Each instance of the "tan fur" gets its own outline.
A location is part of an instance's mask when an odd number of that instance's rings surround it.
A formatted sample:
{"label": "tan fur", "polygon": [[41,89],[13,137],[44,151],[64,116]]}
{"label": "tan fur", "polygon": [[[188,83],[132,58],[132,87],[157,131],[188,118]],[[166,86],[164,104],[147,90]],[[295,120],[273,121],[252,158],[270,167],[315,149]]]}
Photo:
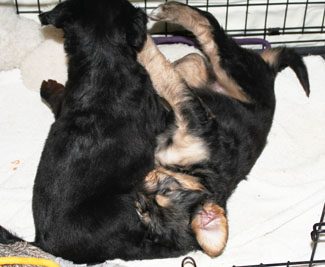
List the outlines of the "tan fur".
{"label": "tan fur", "polygon": [[[205,188],[204,187],[201,183],[199,183],[197,178],[183,173],[179,173],[168,170],[162,167],[157,167],[157,168],[149,173],[145,178],[145,186],[148,192],[152,192],[156,190],[157,188],[158,183],[169,177],[173,177],[174,178],[178,181],[183,189],[188,189],[193,191],[198,190],[196,191],[201,191]],[[178,188],[169,188],[172,190],[176,190]]]}
{"label": "tan fur", "polygon": [[213,213],[216,217],[215,221],[211,223],[217,224],[216,230],[213,230],[213,232],[210,230],[207,231],[202,225],[202,216],[200,213],[196,215],[192,221],[191,226],[196,236],[196,238],[199,244],[205,252],[207,254],[212,257],[215,257],[221,254],[225,247],[228,237],[228,224],[226,216],[224,211],[221,207],[216,204],[212,203],[206,203],[203,207],[204,211]]}
{"label": "tan fur", "polygon": [[141,204],[137,201],[135,201],[135,203],[136,211],[142,222],[147,225],[150,223],[151,219],[149,213],[144,211],[142,208]]}
{"label": "tan fur", "polygon": [[180,115],[179,112],[180,103],[186,99],[187,95],[187,91],[184,85],[180,76],[175,70],[173,66],[164,56],[158,49],[151,38],[148,34],[147,40],[142,50],[138,55],[138,60],[145,68],[149,74],[152,81],[155,89],[159,95],[167,101],[173,109],[175,113],[176,118],[181,124],[182,118],[178,116]]}
{"label": "tan fur", "polygon": [[[203,141],[199,138],[189,133],[186,119],[182,115],[181,108],[185,101],[190,98],[189,92],[181,76],[182,72],[178,72],[174,67],[160,52],[153,42],[149,35],[143,49],[138,55],[139,62],[145,67],[151,78],[155,89],[159,95],[167,101],[174,111],[175,117],[176,129],[173,135],[172,144],[166,147],[161,144],[166,144],[165,135],[159,137],[163,140],[158,140],[158,145],[155,156],[158,163],[169,165],[189,165],[208,159],[210,155],[208,149]],[[216,214],[218,227],[216,232],[214,228],[210,233],[200,226],[200,216],[196,216],[192,222],[192,228],[200,245],[207,254],[211,256],[219,255],[222,251],[226,243],[227,237],[227,221],[225,217],[223,209],[215,204],[204,204],[204,209]],[[154,171],[150,172],[145,179],[145,187],[148,192],[154,192],[160,182],[169,177],[173,177],[181,184],[182,188],[192,190],[204,190],[203,186],[196,177],[180,173],[173,172],[158,166]],[[155,199],[158,205],[162,207],[167,207],[170,203],[168,197],[157,195]],[[142,215],[143,220],[150,220],[149,217]],[[169,188],[172,190],[178,189],[176,188]]]}
{"label": "tan fur", "polygon": [[200,183],[196,177],[182,173],[174,172],[161,167],[160,166],[157,170],[160,172],[165,174],[174,178],[181,184],[182,188],[189,189],[193,191],[202,191],[204,190],[204,186]]}
{"label": "tan fur", "polygon": [[147,212],[142,213],[138,212],[138,214],[140,217],[142,222],[146,225],[148,225],[151,221],[151,219],[149,213]]}
{"label": "tan fur", "polygon": [[249,98],[241,88],[225,71],[220,64],[220,58],[218,54],[218,47],[213,38],[211,31],[211,27],[208,20],[196,11],[187,6],[181,5],[176,2],[168,2],[154,10],[152,14],[150,15],[152,19],[157,20],[169,21],[180,25],[190,31],[192,31],[201,45],[203,51],[211,63],[218,82],[225,90],[221,92],[231,97],[244,102],[250,102]]}
{"label": "tan fur", "polygon": [[155,169],[148,173],[144,180],[145,180],[145,187],[148,192],[152,192],[156,190],[159,180],[158,173],[159,172]]}
{"label": "tan fur", "polygon": [[173,63],[175,69],[184,80],[186,82],[188,86],[194,88],[198,88],[206,86],[208,82],[209,77],[208,73],[207,64],[202,56],[196,53],[191,53],[178,60],[174,62]]}
{"label": "tan fur", "polygon": [[157,162],[168,165],[179,165],[183,166],[193,164],[204,160],[209,157],[209,152],[204,142],[201,141],[200,138],[194,136],[189,133],[186,120],[184,119],[180,109],[182,105],[190,96],[187,88],[179,74],[171,63],[163,56],[154,43],[150,36],[148,36],[144,47],[138,55],[139,62],[145,67],[149,74],[153,83],[154,87],[158,94],[166,100],[172,108],[175,114],[177,130],[174,135],[172,144],[163,149],[158,145],[156,156]]}
{"label": "tan fur", "polygon": [[201,140],[201,138],[196,137],[188,133],[186,127],[181,127],[176,130],[173,136],[173,141],[171,145],[164,149],[159,149],[160,140],[158,138],[158,148],[155,157],[158,164],[165,165],[171,165],[186,166],[201,162],[209,158],[209,151],[204,141]]}
{"label": "tan fur", "polygon": [[164,208],[170,207],[169,206],[173,203],[171,203],[169,198],[165,196],[157,194],[155,198],[156,201],[158,205]]}
{"label": "tan fur", "polygon": [[261,54],[262,59],[267,63],[270,65],[274,65],[276,62],[277,61],[280,50],[264,50]]}

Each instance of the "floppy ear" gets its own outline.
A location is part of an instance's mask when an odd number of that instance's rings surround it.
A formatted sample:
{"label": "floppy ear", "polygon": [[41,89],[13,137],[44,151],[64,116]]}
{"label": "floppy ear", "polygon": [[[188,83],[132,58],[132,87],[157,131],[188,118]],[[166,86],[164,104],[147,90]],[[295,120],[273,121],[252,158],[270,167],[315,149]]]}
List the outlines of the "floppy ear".
{"label": "floppy ear", "polygon": [[146,26],[147,22],[147,17],[145,13],[139,8],[138,8],[130,20],[130,22],[127,29],[127,36],[126,36],[128,44],[133,47],[139,52],[142,48],[146,40],[147,36],[147,30]]}
{"label": "floppy ear", "polygon": [[59,4],[56,7],[50,11],[42,13],[39,16],[40,21],[42,25],[52,25],[58,28],[63,28],[67,22],[71,19],[71,14],[69,11],[68,6],[68,2],[63,2]]}

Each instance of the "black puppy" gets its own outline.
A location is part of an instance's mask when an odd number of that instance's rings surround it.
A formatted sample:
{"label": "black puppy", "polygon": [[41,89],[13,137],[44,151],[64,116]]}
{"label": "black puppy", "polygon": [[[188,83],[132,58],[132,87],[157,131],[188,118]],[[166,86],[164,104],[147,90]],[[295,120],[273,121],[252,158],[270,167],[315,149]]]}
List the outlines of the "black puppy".
{"label": "black puppy", "polygon": [[[141,49],[146,38],[146,18],[143,12],[123,0],[114,0],[110,1],[68,0],[49,12],[41,15],[41,24],[51,24],[64,30],[65,36],[65,48],[69,58],[68,79],[59,115],[51,128],[42,156],[35,181],[33,199],[33,210],[36,229],[36,244],[46,251],[77,262],[88,262],[101,261],[114,258],[133,259],[176,256],[199,246],[187,228],[181,240],[177,239],[167,243],[160,241],[152,240],[141,223],[134,207],[137,192],[146,174],[154,168],[154,150],[156,146],[156,136],[165,128],[168,115],[152,87],[149,77],[143,68],[136,60],[136,52]],[[177,242],[178,246],[172,245]]]}
{"label": "black puppy", "polygon": [[[178,246],[156,241],[147,236],[146,229],[140,220],[134,205],[137,194],[145,176],[154,168],[154,152],[156,145],[156,136],[167,126],[168,114],[155,92],[146,71],[137,61],[137,53],[142,47],[146,39],[146,16],[141,10],[134,7],[126,0],[68,0],[56,6],[52,11],[41,14],[40,19],[43,25],[51,24],[64,30],[65,38],[64,46],[69,58],[68,71],[68,79],[64,91],[58,90],[59,95],[63,95],[62,102],[52,99],[57,111],[56,120],[51,127],[40,161],[35,181],[33,195],[33,210],[36,232],[35,245],[50,253],[78,263],[91,262],[99,262],[114,258],[131,259],[154,258],[176,256],[198,247],[193,236],[187,229]],[[0,229],[0,240],[12,238],[4,230]]]}

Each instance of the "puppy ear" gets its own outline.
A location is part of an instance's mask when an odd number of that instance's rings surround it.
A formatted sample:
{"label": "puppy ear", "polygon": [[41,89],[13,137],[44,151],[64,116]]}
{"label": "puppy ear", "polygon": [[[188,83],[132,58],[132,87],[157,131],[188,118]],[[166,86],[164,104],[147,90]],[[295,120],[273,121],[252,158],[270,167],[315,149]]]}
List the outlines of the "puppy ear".
{"label": "puppy ear", "polygon": [[42,13],[39,16],[40,21],[42,25],[52,25],[58,28],[64,28],[65,24],[71,19],[71,13],[70,11],[69,13],[68,2],[63,2],[59,4],[56,7],[50,11]]}
{"label": "puppy ear", "polygon": [[147,36],[147,30],[146,26],[147,22],[147,16],[139,7],[137,10],[130,20],[130,22],[127,29],[127,36],[126,36],[128,44],[133,47],[139,52],[142,48],[146,40]]}
{"label": "puppy ear", "polygon": [[226,217],[224,209],[216,204],[211,202],[206,202],[203,206],[197,213],[192,220],[191,225],[193,231],[199,244],[206,254],[212,257],[215,257],[222,253],[222,252],[225,247],[228,237],[228,221]]}

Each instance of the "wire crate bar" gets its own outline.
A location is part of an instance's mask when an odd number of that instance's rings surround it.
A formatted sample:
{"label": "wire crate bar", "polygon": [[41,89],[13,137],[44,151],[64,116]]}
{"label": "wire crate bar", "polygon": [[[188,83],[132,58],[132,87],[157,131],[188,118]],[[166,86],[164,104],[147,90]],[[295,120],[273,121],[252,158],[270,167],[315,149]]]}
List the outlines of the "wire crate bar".
{"label": "wire crate bar", "polygon": [[[303,0],[203,0],[179,0],[179,2],[185,3],[199,8],[208,11],[217,17],[219,21],[229,35],[235,37],[253,37],[267,39],[273,46],[284,45],[299,47],[313,47],[318,46],[319,50],[321,46],[325,51],[325,1],[313,0],[301,1]],[[50,4],[54,5],[62,0],[14,0],[17,13],[22,14],[40,13]],[[144,8],[148,14],[159,5],[169,0],[136,0],[130,1],[136,5]],[[152,34],[166,34],[186,35],[187,33],[169,25],[165,24]]]}
{"label": "wire crate bar", "polygon": [[[314,259],[316,250],[318,244],[322,243],[321,236],[324,236],[325,232],[325,202],[323,208],[321,215],[320,220],[317,224],[316,222],[313,226],[313,229],[311,233],[311,237],[313,244],[310,260],[306,261],[296,261],[292,262],[290,261],[278,263],[273,263],[263,264],[263,263],[252,265],[234,265],[231,267],[272,267],[285,266],[287,267],[298,266],[302,267],[323,266],[325,265],[325,259],[320,260],[316,260]],[[191,267],[198,267],[195,260],[191,257],[185,257],[182,261],[181,266],[183,267],[187,267],[187,263],[191,265],[193,266]]]}

